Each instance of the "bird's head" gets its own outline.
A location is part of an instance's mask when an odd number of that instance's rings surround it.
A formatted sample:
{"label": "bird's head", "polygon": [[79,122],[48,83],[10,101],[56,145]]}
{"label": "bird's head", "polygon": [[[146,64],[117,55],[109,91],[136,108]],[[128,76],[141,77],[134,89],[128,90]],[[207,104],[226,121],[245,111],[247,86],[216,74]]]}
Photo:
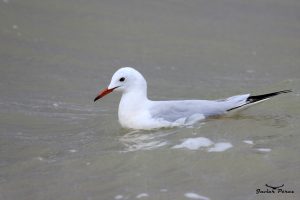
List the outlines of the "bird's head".
{"label": "bird's head", "polygon": [[123,67],[125,68],[121,68],[115,72],[111,79],[111,81],[108,87],[103,90],[98,94],[94,100],[95,101],[114,91],[129,92],[135,90],[139,91],[143,91],[147,89],[147,85],[146,81],[142,75],[136,70],[130,67]]}

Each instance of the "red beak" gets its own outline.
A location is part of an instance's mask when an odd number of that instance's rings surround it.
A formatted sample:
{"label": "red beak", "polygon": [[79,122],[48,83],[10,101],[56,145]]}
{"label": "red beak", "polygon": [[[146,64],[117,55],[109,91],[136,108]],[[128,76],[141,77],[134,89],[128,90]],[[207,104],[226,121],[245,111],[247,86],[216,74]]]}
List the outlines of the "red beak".
{"label": "red beak", "polygon": [[98,96],[95,97],[94,102],[101,98],[110,93],[115,89],[118,87],[113,87],[115,88],[109,89],[107,88],[101,91],[98,95]]}
{"label": "red beak", "polygon": [[99,99],[100,99],[106,95],[112,92],[113,90],[114,92],[114,89],[118,88],[118,86],[110,89],[106,88],[99,93],[97,97],[96,95],[96,99],[95,97],[94,102],[98,100]]}

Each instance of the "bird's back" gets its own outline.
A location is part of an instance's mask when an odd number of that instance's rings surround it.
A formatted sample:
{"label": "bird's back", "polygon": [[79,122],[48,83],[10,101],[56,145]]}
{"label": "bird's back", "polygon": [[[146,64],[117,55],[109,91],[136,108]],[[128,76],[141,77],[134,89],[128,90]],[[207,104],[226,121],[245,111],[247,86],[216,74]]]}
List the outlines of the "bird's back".
{"label": "bird's back", "polygon": [[150,113],[152,117],[157,118],[161,118],[167,121],[173,122],[181,118],[188,118],[197,115],[202,115],[205,117],[225,114],[229,109],[245,104],[246,100],[249,96],[249,94],[244,95],[240,95],[231,97],[226,99],[218,100],[190,100],[168,101],[153,101],[150,109]]}

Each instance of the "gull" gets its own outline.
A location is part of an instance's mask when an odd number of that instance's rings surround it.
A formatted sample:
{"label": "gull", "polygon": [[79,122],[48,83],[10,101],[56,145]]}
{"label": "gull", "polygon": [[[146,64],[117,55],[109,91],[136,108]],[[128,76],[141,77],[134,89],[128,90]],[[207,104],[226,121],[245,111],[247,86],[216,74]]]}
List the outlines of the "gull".
{"label": "gull", "polygon": [[254,96],[247,94],[233,96],[225,99],[213,100],[181,100],[159,101],[153,101],[147,98],[147,83],[142,74],[133,68],[129,67],[124,67],[116,71],[112,77],[109,86],[98,94],[94,100],[94,102],[108,94],[114,91],[118,91],[122,93],[122,96],[119,104],[118,113],[119,121],[122,127],[132,129],[142,129],[146,130],[167,127],[181,126],[190,125],[209,117],[224,115],[230,112],[247,108],[252,105],[259,103],[279,94],[291,92],[291,90],[284,90],[276,92]]}

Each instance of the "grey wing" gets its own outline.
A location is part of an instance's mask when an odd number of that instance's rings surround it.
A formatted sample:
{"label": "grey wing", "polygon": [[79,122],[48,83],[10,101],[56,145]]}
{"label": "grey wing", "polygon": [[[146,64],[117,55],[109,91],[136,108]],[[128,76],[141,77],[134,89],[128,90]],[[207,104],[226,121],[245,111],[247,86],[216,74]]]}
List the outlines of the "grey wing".
{"label": "grey wing", "polygon": [[220,100],[195,100],[173,101],[158,101],[152,102],[152,105],[150,109],[150,113],[152,117],[157,118],[161,118],[167,121],[173,122],[181,118],[188,118],[194,115],[203,115],[204,117],[224,114],[233,108],[239,107],[247,104],[247,100],[250,95],[248,93],[243,95],[239,95],[230,97],[226,99]]}
{"label": "grey wing", "polygon": [[184,118],[188,118],[194,115],[200,115],[207,116],[224,114],[226,110],[224,104],[224,102],[210,101],[206,100],[187,100],[185,101],[171,101],[165,102],[163,101],[157,102],[153,105],[151,109],[150,108],[152,117],[157,118],[161,118],[167,121],[173,122],[179,119]]}

